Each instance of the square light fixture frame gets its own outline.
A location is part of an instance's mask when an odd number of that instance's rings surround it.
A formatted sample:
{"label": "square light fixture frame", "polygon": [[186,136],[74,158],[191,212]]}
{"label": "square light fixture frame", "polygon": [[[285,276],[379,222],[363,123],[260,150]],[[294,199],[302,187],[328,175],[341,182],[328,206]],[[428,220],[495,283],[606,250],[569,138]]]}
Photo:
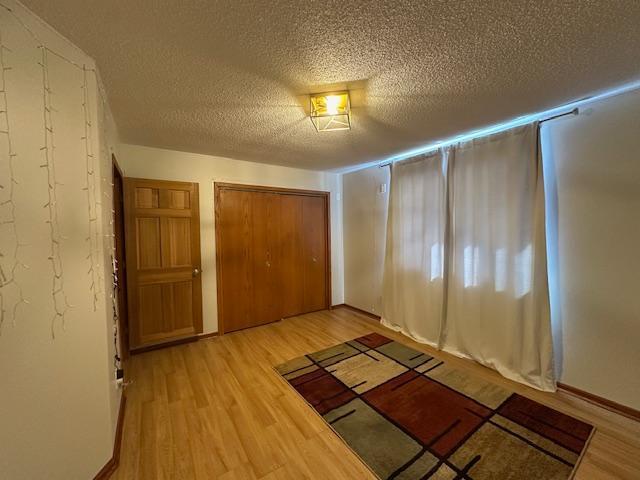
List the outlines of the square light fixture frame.
{"label": "square light fixture frame", "polygon": [[349,130],[351,129],[351,112],[349,91],[344,91],[319,93],[315,94],[310,94],[310,118],[314,126],[318,132]]}

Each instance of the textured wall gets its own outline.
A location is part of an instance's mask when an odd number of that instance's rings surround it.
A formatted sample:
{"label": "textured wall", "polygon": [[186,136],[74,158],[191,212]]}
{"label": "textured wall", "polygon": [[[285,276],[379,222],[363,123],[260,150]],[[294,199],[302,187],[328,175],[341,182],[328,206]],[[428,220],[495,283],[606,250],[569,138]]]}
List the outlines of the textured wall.
{"label": "textured wall", "polygon": [[[4,380],[0,397],[0,476],[4,479],[61,479],[92,478],[111,456],[120,395],[113,382],[113,326],[110,293],[111,198],[110,144],[114,143],[115,130],[91,59],[16,3],[9,0],[2,2],[12,10],[0,7],[0,25],[2,72],[0,99],[0,218],[0,264],[5,278],[0,292],[4,317],[0,332],[0,377]],[[20,303],[21,293],[29,303]]]}
{"label": "textured wall", "polygon": [[200,200],[202,275],[203,295],[203,323],[205,333],[218,331],[217,311],[213,181],[330,191],[331,238],[332,304],[343,304],[342,243],[342,203],[340,198],[342,186],[341,177],[337,174],[275,166],[241,161],[225,158],[123,144],[119,148],[119,161],[125,171],[125,176],[158,179],[197,182],[199,186]]}

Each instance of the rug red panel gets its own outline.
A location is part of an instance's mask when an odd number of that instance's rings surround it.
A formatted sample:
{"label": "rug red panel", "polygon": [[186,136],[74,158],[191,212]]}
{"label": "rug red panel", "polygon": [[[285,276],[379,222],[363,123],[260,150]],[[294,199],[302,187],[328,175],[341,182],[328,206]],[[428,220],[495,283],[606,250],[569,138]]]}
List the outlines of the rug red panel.
{"label": "rug red panel", "polygon": [[368,392],[363,396],[366,401],[391,420],[416,437],[433,451],[442,456],[446,456],[473,431],[492,413],[489,409],[454,391],[426,378],[413,371],[410,371]]}

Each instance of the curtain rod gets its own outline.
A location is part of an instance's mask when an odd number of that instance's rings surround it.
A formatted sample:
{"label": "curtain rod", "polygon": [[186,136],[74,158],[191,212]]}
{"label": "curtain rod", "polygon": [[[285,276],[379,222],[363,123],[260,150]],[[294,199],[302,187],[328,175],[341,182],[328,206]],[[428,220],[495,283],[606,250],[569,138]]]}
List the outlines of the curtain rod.
{"label": "curtain rod", "polygon": [[[573,116],[579,114],[579,108],[577,107],[569,111],[538,120],[538,124],[539,124],[559,118],[566,116]],[[390,165],[395,162],[391,161],[378,164],[378,168],[382,168]],[[416,156],[421,155],[430,151],[428,150],[424,152],[416,155]],[[451,144],[456,143],[452,141]],[[498,133],[497,131],[493,133]],[[432,149],[435,150],[436,148]],[[444,146],[446,145],[441,145]],[[407,157],[410,158],[412,157]]]}
{"label": "curtain rod", "polygon": [[570,111],[558,114],[538,121],[538,123],[542,123],[562,117],[572,115],[578,115],[579,113],[579,108],[577,107]]}

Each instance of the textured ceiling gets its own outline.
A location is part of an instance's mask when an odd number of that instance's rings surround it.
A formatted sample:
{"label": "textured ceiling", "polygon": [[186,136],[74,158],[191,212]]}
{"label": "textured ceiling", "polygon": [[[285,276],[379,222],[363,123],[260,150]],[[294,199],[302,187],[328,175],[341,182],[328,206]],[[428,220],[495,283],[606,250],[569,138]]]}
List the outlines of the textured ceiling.
{"label": "textured ceiling", "polygon": [[[456,0],[299,1],[255,0],[22,0],[24,4],[96,59],[124,142],[314,169],[331,169],[375,160],[470,129],[551,107],[640,77],[640,0]],[[353,130],[318,134],[307,117],[309,92],[331,89],[347,87],[352,91]]]}

